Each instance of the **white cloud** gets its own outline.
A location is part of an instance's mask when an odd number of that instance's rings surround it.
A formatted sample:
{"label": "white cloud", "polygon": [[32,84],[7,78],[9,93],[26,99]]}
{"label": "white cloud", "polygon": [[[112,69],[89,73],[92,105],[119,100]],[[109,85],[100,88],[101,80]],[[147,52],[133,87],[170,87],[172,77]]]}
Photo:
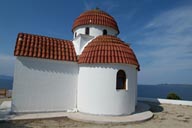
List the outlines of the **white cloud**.
{"label": "white cloud", "polygon": [[14,68],[15,57],[14,56],[6,55],[0,55],[0,74],[3,75],[13,76]]}
{"label": "white cloud", "polygon": [[117,2],[111,1],[107,1],[97,2],[99,1],[95,2],[87,0],[84,0],[85,11],[86,10],[88,10],[93,9],[97,7],[101,9],[102,10],[104,10],[108,12],[112,11],[114,8],[119,7],[119,4]]}
{"label": "white cloud", "polygon": [[86,0],[84,0],[85,11],[86,10],[88,10],[93,9],[94,3],[90,1],[89,2]]}
{"label": "white cloud", "polygon": [[[154,83],[158,81],[165,80],[164,82],[169,82],[173,81],[171,76],[176,74],[180,74],[180,78],[175,79],[175,83],[180,83],[184,82],[182,77],[187,77],[184,71],[188,70],[192,70],[192,18],[191,7],[182,7],[165,12],[155,18],[145,26],[143,30],[144,36],[142,39],[137,41],[137,45],[148,48],[147,50],[137,51],[137,55],[140,61],[141,65],[141,71],[139,79],[142,84],[143,81],[150,84],[150,82]],[[191,79],[186,82],[192,83]]]}
{"label": "white cloud", "polygon": [[162,28],[167,33],[171,34],[184,32],[189,31],[191,30],[192,26],[191,27],[192,22],[192,18],[191,7],[181,7],[183,8],[179,8],[172,10],[171,10],[162,14],[158,17],[156,18],[145,27],[148,28]]}
{"label": "white cloud", "polygon": [[103,1],[100,6],[108,12],[109,12],[118,7],[119,7],[119,5],[116,1],[116,3],[113,1],[114,2],[110,1]]}

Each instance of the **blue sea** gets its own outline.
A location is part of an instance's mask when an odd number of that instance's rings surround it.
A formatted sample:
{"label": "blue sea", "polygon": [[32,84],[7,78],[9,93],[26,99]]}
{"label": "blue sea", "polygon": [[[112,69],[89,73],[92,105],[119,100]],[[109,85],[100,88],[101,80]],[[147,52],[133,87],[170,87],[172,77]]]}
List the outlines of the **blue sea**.
{"label": "blue sea", "polygon": [[[191,85],[179,84],[162,84],[160,85],[138,85],[138,95],[139,97],[156,98],[166,98],[166,96],[171,92],[173,92],[180,96],[182,100],[188,100],[192,101],[192,83]],[[13,79],[13,77],[5,76],[0,75],[0,88],[12,89]]]}
{"label": "blue sea", "polygon": [[12,89],[13,81],[13,77],[9,76],[6,76],[0,75],[0,89],[4,88],[7,89],[11,90]]}
{"label": "blue sea", "polygon": [[169,93],[172,92],[176,93],[182,100],[188,100],[192,101],[192,85],[178,84],[163,84],[159,85],[138,85],[138,95],[139,97],[156,98],[166,98]]}

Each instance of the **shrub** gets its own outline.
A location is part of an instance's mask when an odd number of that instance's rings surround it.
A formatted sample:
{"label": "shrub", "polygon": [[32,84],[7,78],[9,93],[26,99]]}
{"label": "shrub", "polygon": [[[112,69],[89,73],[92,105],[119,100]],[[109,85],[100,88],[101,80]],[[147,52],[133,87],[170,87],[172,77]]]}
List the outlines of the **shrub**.
{"label": "shrub", "polygon": [[170,93],[167,95],[167,99],[180,100],[182,99],[175,93]]}

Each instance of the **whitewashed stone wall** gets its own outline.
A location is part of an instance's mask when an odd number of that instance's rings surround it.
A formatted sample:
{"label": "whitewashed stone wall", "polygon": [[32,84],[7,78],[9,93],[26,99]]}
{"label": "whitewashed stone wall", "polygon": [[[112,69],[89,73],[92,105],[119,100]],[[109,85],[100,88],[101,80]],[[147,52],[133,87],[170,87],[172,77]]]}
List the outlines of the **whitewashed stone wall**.
{"label": "whitewashed stone wall", "polygon": [[[78,91],[77,96],[77,109],[81,112],[93,114],[106,115],[127,115],[132,113],[135,111],[135,107],[137,98],[136,88],[137,90],[137,73],[136,66],[124,64],[91,64],[93,65],[87,64],[80,64],[79,67]],[[127,79],[126,82],[127,86],[127,90],[116,90],[116,77],[118,70],[124,70],[126,74]]]}
{"label": "whitewashed stone wall", "polygon": [[28,57],[16,57],[15,67],[13,88],[12,111],[15,112],[31,112],[54,111],[64,111],[70,109],[76,108],[76,96],[77,90],[78,68],[78,64],[73,62],[56,61],[52,60],[32,58]]}
{"label": "whitewashed stone wall", "polygon": [[90,34],[88,35],[96,37],[100,35],[103,35],[103,31],[104,29],[107,30],[107,35],[114,35],[114,36],[118,34],[118,33],[119,32],[114,29],[106,26],[96,25],[84,25],[80,26],[74,29],[73,34],[74,32],[74,39],[75,37],[75,32],[77,37],[79,34],[85,34],[85,28],[88,27],[89,27],[89,32]]}

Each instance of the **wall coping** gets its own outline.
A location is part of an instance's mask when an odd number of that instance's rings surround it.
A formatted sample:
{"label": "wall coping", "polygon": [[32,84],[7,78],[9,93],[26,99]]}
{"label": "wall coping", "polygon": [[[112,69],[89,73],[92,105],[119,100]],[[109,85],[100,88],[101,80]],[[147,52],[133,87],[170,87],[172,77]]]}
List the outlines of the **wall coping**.
{"label": "wall coping", "polygon": [[154,102],[162,104],[168,104],[179,105],[183,105],[192,106],[192,101],[180,100],[174,100],[164,99],[156,98],[152,98],[138,97],[137,100],[139,101],[143,101]]}

